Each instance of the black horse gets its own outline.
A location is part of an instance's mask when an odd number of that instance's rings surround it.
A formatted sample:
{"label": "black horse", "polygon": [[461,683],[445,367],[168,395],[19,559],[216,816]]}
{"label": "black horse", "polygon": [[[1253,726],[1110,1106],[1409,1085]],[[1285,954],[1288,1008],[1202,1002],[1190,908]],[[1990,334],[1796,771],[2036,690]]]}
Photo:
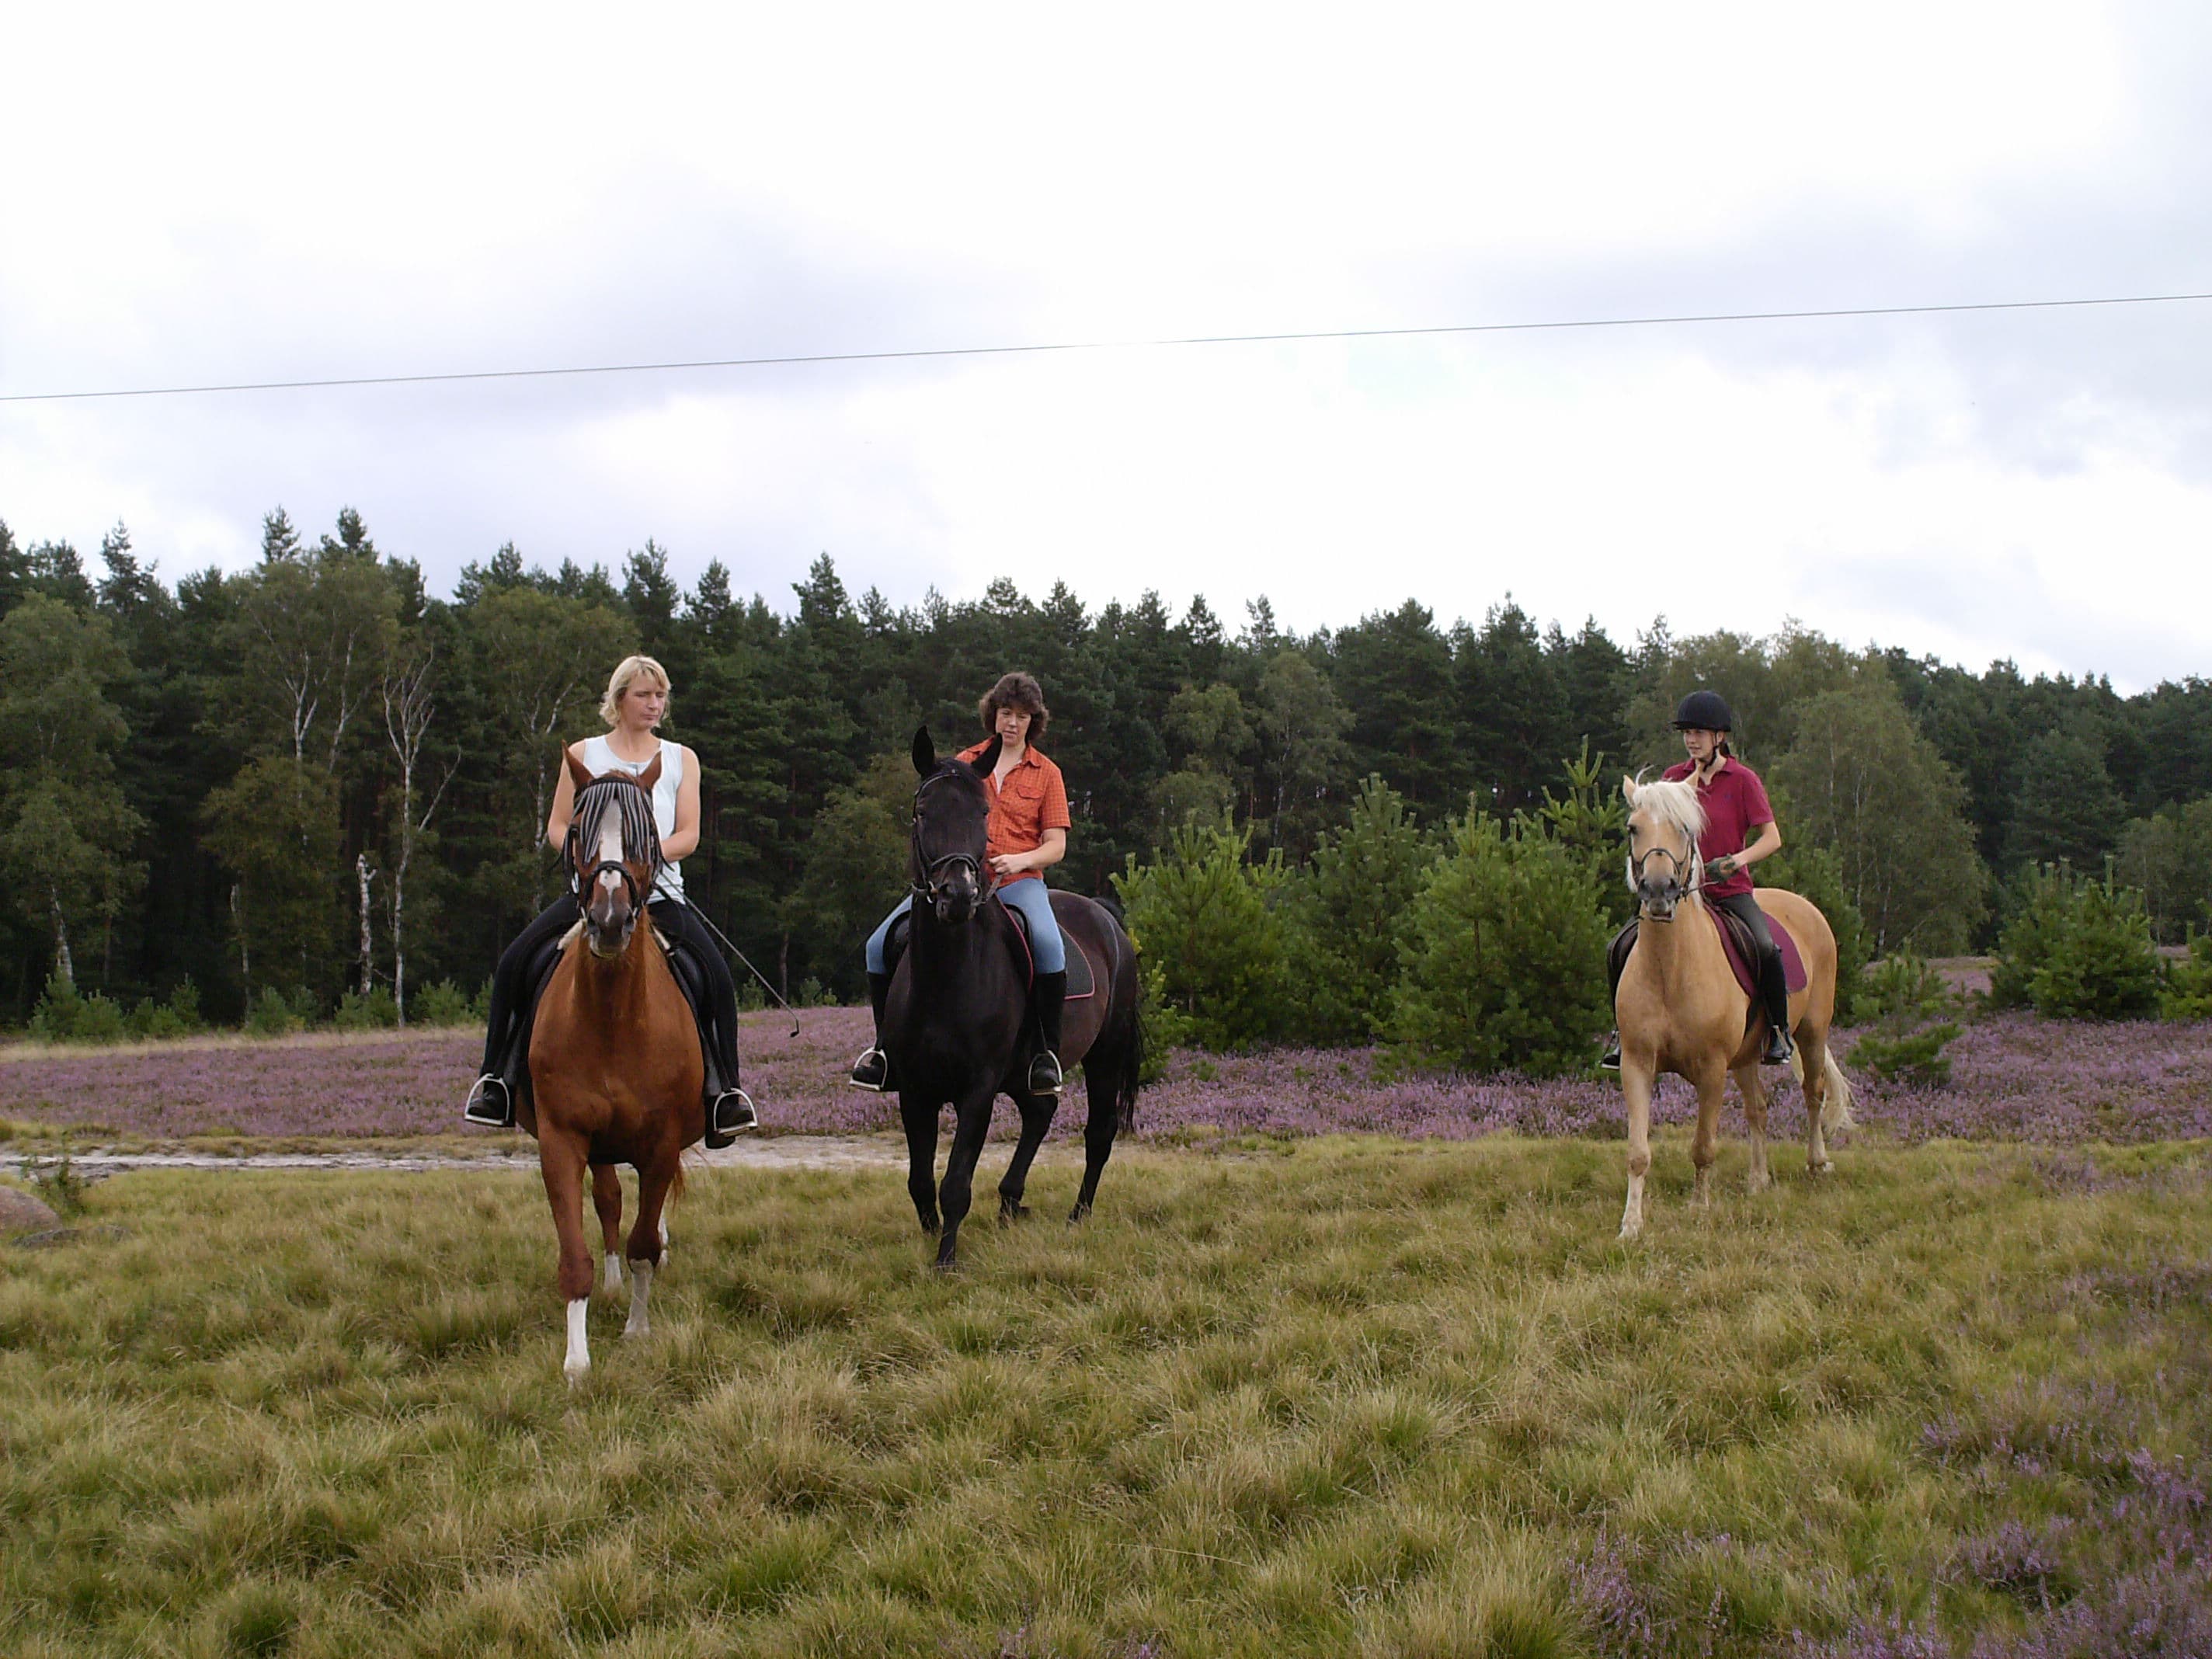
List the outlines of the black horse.
{"label": "black horse", "polygon": [[[1037,1037],[1028,993],[1027,953],[1010,911],[993,897],[986,872],[987,783],[1000,750],[996,737],[973,765],[953,758],[939,763],[927,727],[916,733],[912,757],[919,776],[911,834],[912,906],[909,945],[894,969],[879,1039],[890,1061],[909,1151],[909,1188],[923,1230],[939,1233],[939,1267],[955,1263],[958,1229],[970,1209],[973,1179],[998,1093],[1008,1094],[1022,1114],[1022,1134],[999,1189],[1001,1223],[1026,1215],[1022,1200],[1030,1166],[1055,1115],[1057,1097],[1027,1091],[1028,1066]],[[1084,1062],[1089,1106],[1085,1170],[1070,1223],[1088,1214],[1118,1130],[1133,1126],[1142,1050],[1135,945],[1105,908],[1080,895],[1055,891],[1050,897],[1071,957],[1082,951],[1095,987],[1089,997],[1069,996],[1059,1053],[1066,1066]],[[941,1187],[933,1183],[940,1108],[953,1105],[957,1122]]]}

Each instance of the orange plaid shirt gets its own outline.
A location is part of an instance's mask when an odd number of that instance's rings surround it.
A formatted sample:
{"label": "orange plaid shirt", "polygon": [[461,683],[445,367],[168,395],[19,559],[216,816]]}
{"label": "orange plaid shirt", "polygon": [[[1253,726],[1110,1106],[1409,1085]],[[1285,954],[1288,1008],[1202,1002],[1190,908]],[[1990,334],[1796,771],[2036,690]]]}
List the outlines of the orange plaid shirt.
{"label": "orange plaid shirt", "polygon": [[[1006,775],[1003,784],[986,775],[991,805],[987,830],[987,856],[1025,853],[1042,846],[1045,830],[1073,827],[1061,773],[1054,763],[1032,748]],[[970,763],[979,759],[990,744],[988,739],[961,752],[959,758]],[[1028,872],[1014,880],[1041,878],[1040,872]]]}

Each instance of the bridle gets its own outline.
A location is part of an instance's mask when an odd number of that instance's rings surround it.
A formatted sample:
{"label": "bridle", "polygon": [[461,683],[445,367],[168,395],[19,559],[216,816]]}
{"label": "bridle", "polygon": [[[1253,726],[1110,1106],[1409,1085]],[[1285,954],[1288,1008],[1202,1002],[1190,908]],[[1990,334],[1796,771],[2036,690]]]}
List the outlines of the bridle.
{"label": "bridle", "polygon": [[[1668,857],[1677,873],[1674,878],[1680,890],[1675,903],[1701,890],[1705,884],[1705,865],[1692,841],[1686,855],[1662,844],[1654,844],[1639,857],[1632,851],[1629,860],[1632,886],[1639,895],[1639,915],[1649,914],[1641,901],[1645,865],[1653,857],[1662,854]],[[1689,880],[1683,884],[1680,873],[1686,863]],[[1650,916],[1653,921],[1671,920],[1671,909],[1668,917]]]}
{"label": "bridle", "polygon": [[978,890],[988,891],[981,860],[966,851],[954,851],[931,860],[924,857],[921,842],[922,795],[932,784],[951,780],[953,774],[941,773],[922,781],[915,791],[909,837],[910,858],[910,894],[916,902],[936,905],[945,898],[945,886],[954,871],[964,867]]}
{"label": "bridle", "polygon": [[[631,775],[617,773],[597,777],[578,792],[565,839],[564,856],[569,875],[569,890],[581,909],[587,902],[586,891],[598,886],[601,875],[611,869],[620,876],[633,913],[643,908],[647,898],[626,862],[617,860],[600,859],[587,873],[580,870],[578,856],[586,798],[604,786],[635,789],[643,799],[647,824],[651,824],[651,796]],[[655,878],[664,863],[656,831],[651,839],[651,861]],[[624,851],[629,851],[629,837],[624,836]]]}

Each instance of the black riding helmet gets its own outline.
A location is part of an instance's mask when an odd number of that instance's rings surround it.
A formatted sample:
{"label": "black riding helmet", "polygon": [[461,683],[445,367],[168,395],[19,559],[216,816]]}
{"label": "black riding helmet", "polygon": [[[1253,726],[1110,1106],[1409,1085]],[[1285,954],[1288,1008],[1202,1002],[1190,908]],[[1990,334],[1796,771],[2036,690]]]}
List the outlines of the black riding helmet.
{"label": "black riding helmet", "polygon": [[1729,705],[1717,692],[1701,688],[1689,694],[1681,700],[1675,711],[1672,724],[1674,730],[1699,729],[1727,732],[1732,731],[1733,719]]}

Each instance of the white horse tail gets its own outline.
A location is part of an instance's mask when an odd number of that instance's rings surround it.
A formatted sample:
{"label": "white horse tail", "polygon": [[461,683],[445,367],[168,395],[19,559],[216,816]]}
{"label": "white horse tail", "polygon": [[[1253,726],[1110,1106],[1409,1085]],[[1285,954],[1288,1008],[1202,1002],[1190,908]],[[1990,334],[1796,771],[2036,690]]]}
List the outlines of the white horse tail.
{"label": "white horse tail", "polygon": [[[1824,1131],[1857,1127],[1851,1112],[1854,1094],[1832,1050],[1823,1046],[1824,1095],[1821,1126]],[[1804,1081],[1804,1066],[1801,1049],[1793,1047],[1789,1063],[1795,1077],[1802,1086]]]}

